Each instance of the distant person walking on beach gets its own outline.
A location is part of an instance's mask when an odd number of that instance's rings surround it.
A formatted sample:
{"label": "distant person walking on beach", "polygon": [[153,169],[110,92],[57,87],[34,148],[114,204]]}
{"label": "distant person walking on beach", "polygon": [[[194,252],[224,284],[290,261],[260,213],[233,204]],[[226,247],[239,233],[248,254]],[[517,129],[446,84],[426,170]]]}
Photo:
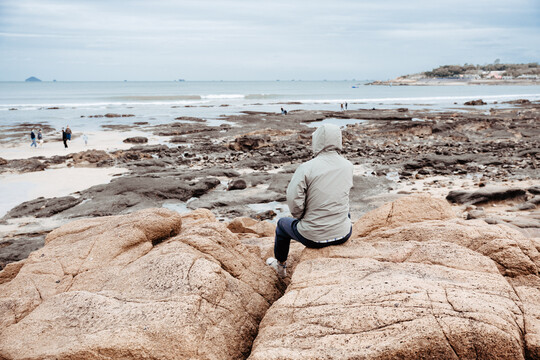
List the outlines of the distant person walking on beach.
{"label": "distant person walking on beach", "polygon": [[66,126],[67,140],[70,140],[71,142],[72,133],[71,128],[70,130],[69,126]]}
{"label": "distant person walking on beach", "polygon": [[342,112],[344,110],[344,106],[342,102],[340,105],[341,109]]}
{"label": "distant person walking on beach", "polygon": [[42,147],[43,143],[43,139],[42,130],[40,129],[39,128],[37,136],[39,147]]}
{"label": "distant person walking on beach", "polygon": [[345,110],[347,110],[348,106],[347,102],[345,102]]}
{"label": "distant person walking on beach", "polygon": [[84,133],[82,137],[85,143],[85,146],[87,146],[88,140],[88,136],[85,134]]}
{"label": "distant person walking on beach", "polygon": [[283,115],[287,115],[287,110],[285,110],[282,106],[281,109],[281,114]]}
{"label": "distant person walking on beach", "polygon": [[339,154],[342,149],[342,135],[339,127],[332,124],[323,124],[312,134],[313,159],[300,165],[295,172],[287,188],[287,201],[292,217],[286,217],[279,219],[275,233],[274,256],[267,259],[266,263],[274,269],[280,277],[286,277],[286,261],[288,256],[291,238],[310,248],[322,248],[327,246],[343,244],[348,240],[352,232],[351,221],[349,215],[349,192],[353,184],[353,165]]}
{"label": "distant person walking on beach", "polygon": [[31,147],[33,146],[37,148],[36,139],[36,133],[35,135],[34,129],[32,129],[30,135],[32,141],[31,146]]}
{"label": "distant person walking on beach", "polygon": [[68,134],[67,133],[64,129],[63,127],[62,129],[62,140],[66,149],[68,148],[67,142],[68,138]]}

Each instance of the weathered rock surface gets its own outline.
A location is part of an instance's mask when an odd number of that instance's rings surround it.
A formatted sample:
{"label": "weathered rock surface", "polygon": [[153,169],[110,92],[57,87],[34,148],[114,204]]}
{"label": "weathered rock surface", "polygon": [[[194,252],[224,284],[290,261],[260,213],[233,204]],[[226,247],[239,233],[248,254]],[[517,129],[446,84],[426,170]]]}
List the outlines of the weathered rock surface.
{"label": "weathered rock surface", "polygon": [[90,115],[87,117],[92,118],[100,118],[104,117],[109,118],[128,117],[133,117],[136,115],[132,114],[122,114],[108,113],[104,115]]}
{"label": "weathered rock surface", "polygon": [[105,165],[105,164],[112,165],[112,157],[106,152],[102,150],[89,150],[77,153],[72,155],[73,162],[76,164],[87,163],[92,164]]}
{"label": "weathered rock surface", "polygon": [[[445,201],[424,196],[416,196],[399,199],[386,204],[366,214],[352,226],[355,237],[363,237],[376,230],[383,228],[393,228],[408,224],[433,220],[443,220],[455,218],[455,214],[451,207]],[[427,202],[430,206],[425,206]],[[422,208],[422,212],[417,210]]]}
{"label": "weathered rock surface", "polygon": [[231,181],[230,181],[228,185],[227,190],[241,190],[246,188],[247,187],[247,183],[246,182],[244,179],[235,179]]}
{"label": "weathered rock surface", "polygon": [[47,164],[35,158],[30,158],[28,159],[18,159],[7,161],[2,165],[2,169],[0,169],[4,171],[9,170],[22,173],[31,172],[41,171],[45,170],[48,166]]}
{"label": "weathered rock surface", "polygon": [[274,236],[276,226],[266,221],[258,221],[251,218],[245,217],[240,217],[232,220],[227,226],[228,229],[234,233],[243,233],[254,234],[260,237],[270,237]]}
{"label": "weathered rock surface", "polygon": [[479,105],[484,105],[488,104],[481,99],[476,99],[478,100],[473,100],[465,102],[464,105],[474,106]]}
{"label": "weathered rock surface", "polygon": [[266,203],[274,201],[285,201],[287,196],[271,191],[263,191],[255,192],[248,189],[246,190],[240,190],[232,192],[224,191],[219,191],[217,190],[202,196],[198,199],[188,203],[188,208],[193,209],[199,208],[214,209],[218,209],[221,207],[227,207],[239,205]]}
{"label": "weathered rock surface", "polygon": [[244,135],[246,136],[241,136],[237,138],[229,144],[229,148],[233,150],[242,151],[249,151],[253,150],[258,149],[265,146],[269,146],[270,137],[266,136],[256,135]]}
{"label": "weathered rock surface", "polygon": [[[46,245],[22,261],[9,264],[0,273],[0,359],[202,358],[207,359],[342,359],[494,358],[535,359],[540,355],[540,240],[528,238],[505,225],[488,225],[484,220],[460,220],[447,202],[423,196],[401,198],[372,211],[355,223],[352,238],[343,245],[312,251],[293,241],[289,261],[291,278],[280,282],[263,260],[272,254],[275,225],[246,218],[235,219],[227,224],[219,223],[210,211],[202,209],[183,215],[164,209],[148,209],[128,215],[80,220],[53,231],[46,237]],[[291,281],[286,293],[279,299],[283,286]]]}
{"label": "weathered rock surface", "polygon": [[45,247],[33,253],[23,262],[10,264],[0,275],[0,359],[125,359],[129,358],[166,359],[241,359],[248,355],[260,321],[269,306],[281,293],[280,285],[274,272],[209,213],[201,210],[187,215],[184,222],[179,214],[165,209],[149,209],[128,215],[75,221],[52,232],[47,236]]}
{"label": "weathered rock surface", "polygon": [[465,204],[480,204],[492,201],[501,201],[518,198],[524,198],[526,191],[522,189],[514,188],[490,188],[486,187],[475,191],[463,191],[459,190],[455,191],[450,191],[446,199],[452,203]]}
{"label": "weathered rock surface", "polygon": [[113,180],[108,184],[95,186],[84,191],[81,195],[92,200],[73,209],[74,214],[83,215],[96,215],[96,211],[100,214],[108,215],[113,214],[117,214],[122,211],[133,206],[144,207],[161,204],[165,200],[173,199],[186,201],[192,197],[197,197],[202,195],[212,189],[221,182],[215,178],[205,178],[198,181],[188,181],[177,179],[173,177],[123,177]]}
{"label": "weathered rock surface", "polygon": [[84,200],[81,198],[76,198],[72,196],[63,196],[65,197],[47,198],[40,197],[34,200],[24,202],[9,211],[4,217],[5,219],[16,218],[27,216],[34,216],[38,218],[49,217],[54,215],[79,204]]}
{"label": "weathered rock surface", "polygon": [[0,270],[1,270],[11,263],[26,259],[30,253],[43,247],[46,233],[28,233],[18,234],[15,236],[4,236],[4,238],[0,240]]}
{"label": "weathered rock surface", "polygon": [[407,197],[386,205],[367,214],[354,225],[353,237],[343,245],[316,250],[306,249],[299,260],[285,295],[274,303],[263,319],[249,359],[469,359],[537,359],[540,354],[540,279],[538,275],[540,260],[538,241],[525,237],[520,233],[503,225],[489,225],[481,220],[464,221],[456,218],[448,203],[426,197]]}
{"label": "weathered rock surface", "polygon": [[123,141],[124,143],[143,144],[148,142],[148,138],[140,136],[135,136],[137,137],[132,137],[124,139]]}

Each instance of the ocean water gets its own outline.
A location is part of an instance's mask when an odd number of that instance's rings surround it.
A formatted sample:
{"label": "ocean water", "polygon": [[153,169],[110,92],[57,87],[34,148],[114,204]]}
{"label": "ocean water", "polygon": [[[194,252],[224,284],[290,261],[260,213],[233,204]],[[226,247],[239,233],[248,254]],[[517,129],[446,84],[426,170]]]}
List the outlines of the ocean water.
{"label": "ocean water", "polygon": [[[7,125],[32,122],[46,123],[58,129],[67,125],[79,131],[100,131],[101,125],[129,123],[136,121],[144,121],[157,124],[170,121],[178,116],[194,116],[209,120],[209,125],[220,125],[220,116],[247,111],[270,111],[279,112],[282,106],[287,110],[304,109],[339,110],[339,103],[348,102],[349,109],[366,108],[387,108],[398,107],[438,109],[460,108],[465,101],[481,98],[489,104],[483,107],[488,110],[495,101],[499,102],[521,98],[540,100],[540,86],[369,86],[362,82],[342,81],[263,81],[233,82],[229,81],[203,82],[190,81],[182,82],[129,82],[0,82],[0,125]],[[132,114],[136,116],[123,118],[89,118],[88,115],[103,115],[107,113]]]}

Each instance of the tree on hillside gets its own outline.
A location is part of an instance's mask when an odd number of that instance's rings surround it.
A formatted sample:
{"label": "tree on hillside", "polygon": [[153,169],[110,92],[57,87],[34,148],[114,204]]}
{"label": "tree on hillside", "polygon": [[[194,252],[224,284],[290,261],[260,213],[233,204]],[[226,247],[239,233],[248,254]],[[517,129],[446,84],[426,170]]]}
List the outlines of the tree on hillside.
{"label": "tree on hillside", "polygon": [[508,64],[500,63],[500,59],[496,59],[493,64],[479,65],[474,65],[465,63],[463,66],[457,65],[444,65],[429,71],[424,72],[424,75],[429,78],[451,78],[466,74],[475,74],[482,75],[481,71],[505,71],[504,76],[508,76],[517,77],[521,75],[540,75],[540,69],[537,62],[525,64]]}

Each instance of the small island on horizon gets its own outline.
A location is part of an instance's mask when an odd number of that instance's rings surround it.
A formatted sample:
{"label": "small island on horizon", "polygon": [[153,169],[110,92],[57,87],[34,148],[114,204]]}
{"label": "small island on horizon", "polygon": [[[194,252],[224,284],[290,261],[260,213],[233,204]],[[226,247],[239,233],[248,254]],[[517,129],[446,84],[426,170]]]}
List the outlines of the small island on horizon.
{"label": "small island on horizon", "polygon": [[40,80],[40,79],[33,76],[30,77],[25,80],[25,82],[40,82],[43,80]]}
{"label": "small island on horizon", "polygon": [[394,79],[385,81],[375,81],[365,84],[368,85],[403,86],[409,85],[414,86],[462,85],[535,85],[540,84],[540,67],[537,62],[524,64],[501,64],[497,59],[493,64],[481,65],[466,64],[462,65],[444,65],[429,71],[419,73],[400,76]]}

